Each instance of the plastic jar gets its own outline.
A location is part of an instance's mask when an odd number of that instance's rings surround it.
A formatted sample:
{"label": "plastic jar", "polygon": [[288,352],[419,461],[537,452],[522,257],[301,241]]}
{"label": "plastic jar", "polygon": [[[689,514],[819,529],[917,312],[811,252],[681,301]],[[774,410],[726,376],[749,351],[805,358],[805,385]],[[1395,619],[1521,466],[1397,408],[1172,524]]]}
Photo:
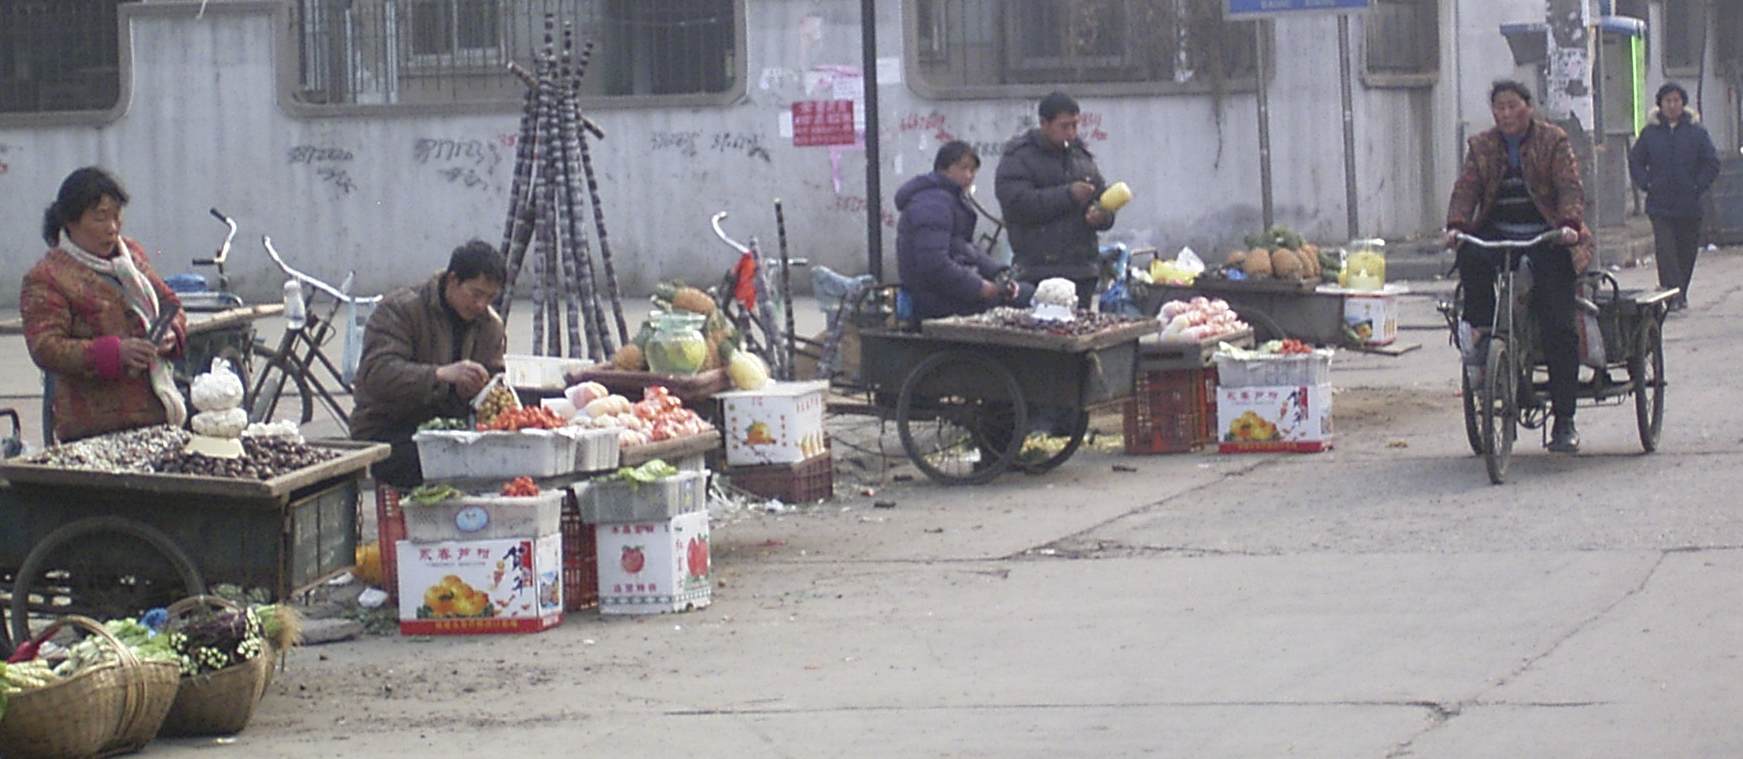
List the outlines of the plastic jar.
{"label": "plastic jar", "polygon": [[655,323],[655,332],[647,343],[645,354],[649,370],[656,373],[679,375],[693,375],[700,371],[706,362],[708,343],[701,330],[706,317],[697,314],[682,312],[660,313]]}

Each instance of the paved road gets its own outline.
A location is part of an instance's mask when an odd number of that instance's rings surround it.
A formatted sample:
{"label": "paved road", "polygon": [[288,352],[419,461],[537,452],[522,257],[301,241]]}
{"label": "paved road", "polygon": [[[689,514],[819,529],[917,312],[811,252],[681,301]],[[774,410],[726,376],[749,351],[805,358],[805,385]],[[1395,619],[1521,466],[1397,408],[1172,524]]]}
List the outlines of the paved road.
{"label": "paved road", "polygon": [[[1695,309],[1669,322],[1669,405],[1662,451],[1640,456],[1631,407],[1582,410],[1583,454],[1552,457],[1522,439],[1509,485],[1491,486],[1463,440],[1451,352],[1424,297],[1409,301],[1406,338],[1426,345],[1401,359],[1345,355],[1336,366],[1338,450],[1321,455],[1236,457],[1205,454],[1131,458],[1092,449],[1046,477],[1008,476],[986,487],[947,490],[899,478],[904,468],[862,453],[840,475],[862,481],[835,503],[777,515],[741,513],[716,526],[717,599],[707,611],[631,621],[581,614],[542,636],[417,640],[388,637],[297,651],[234,751],[263,756],[471,756],[508,749],[524,755],[980,757],[1130,756],[1227,757],[1731,757],[1743,755],[1743,615],[1737,589],[1743,570],[1743,509],[1733,468],[1743,464],[1743,386],[1735,353],[1743,256],[1728,252],[1704,259]],[[898,450],[894,435],[847,419],[833,429],[842,442]],[[147,755],[207,754],[211,741],[159,741]],[[871,487],[897,507],[877,510],[857,487]]]}

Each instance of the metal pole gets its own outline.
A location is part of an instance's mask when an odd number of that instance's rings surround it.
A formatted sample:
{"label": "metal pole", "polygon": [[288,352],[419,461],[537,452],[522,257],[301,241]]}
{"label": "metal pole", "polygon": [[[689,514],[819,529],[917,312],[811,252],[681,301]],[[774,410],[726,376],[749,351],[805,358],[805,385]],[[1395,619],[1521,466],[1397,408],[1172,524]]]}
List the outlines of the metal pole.
{"label": "metal pole", "polygon": [[862,62],[865,106],[866,188],[868,271],[875,280],[881,282],[883,278],[881,227],[882,214],[881,193],[881,164],[879,139],[876,14],[874,0],[861,0],[862,34]]}
{"label": "metal pole", "polygon": [[1259,152],[1263,227],[1268,230],[1273,226],[1274,218],[1271,163],[1271,148],[1268,103],[1268,59],[1264,31],[1265,23],[1254,23],[1257,70],[1257,108],[1259,135]]}
{"label": "metal pole", "polygon": [[1353,106],[1349,18],[1348,14],[1339,14],[1338,19],[1338,41],[1341,81],[1341,97],[1348,240],[1359,239],[1359,212],[1357,187]]}

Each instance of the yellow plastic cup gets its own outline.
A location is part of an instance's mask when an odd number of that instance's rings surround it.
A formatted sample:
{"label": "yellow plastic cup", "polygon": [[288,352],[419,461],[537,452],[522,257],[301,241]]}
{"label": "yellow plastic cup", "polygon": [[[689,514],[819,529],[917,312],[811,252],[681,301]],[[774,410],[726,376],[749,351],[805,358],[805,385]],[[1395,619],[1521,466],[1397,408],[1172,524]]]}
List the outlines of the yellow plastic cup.
{"label": "yellow plastic cup", "polygon": [[1107,188],[1100,197],[1098,204],[1102,209],[1111,213],[1117,211],[1132,199],[1132,192],[1127,184],[1123,181],[1115,183]]}

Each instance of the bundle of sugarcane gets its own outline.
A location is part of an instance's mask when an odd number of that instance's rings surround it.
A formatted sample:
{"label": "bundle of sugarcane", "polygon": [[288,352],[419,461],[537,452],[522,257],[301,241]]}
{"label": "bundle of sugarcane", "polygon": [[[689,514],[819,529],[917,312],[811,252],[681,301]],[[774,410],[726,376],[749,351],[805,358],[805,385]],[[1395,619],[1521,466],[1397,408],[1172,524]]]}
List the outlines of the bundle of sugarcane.
{"label": "bundle of sugarcane", "polygon": [[[536,75],[511,62],[508,68],[527,85],[502,248],[508,264],[507,278],[497,310],[507,315],[520,273],[530,269],[533,307],[532,353],[606,360],[628,336],[587,136],[603,139],[603,131],[582,115],[578,103],[579,88],[592,52],[590,41],[575,61],[573,27],[565,23],[561,58],[556,54],[555,14],[546,14],[545,46],[537,61]],[[590,201],[604,275],[603,288],[599,285],[583,215]],[[616,328],[614,336],[601,298],[608,295]],[[558,320],[567,317],[567,347]],[[581,179],[586,178],[587,196],[582,197]]]}

